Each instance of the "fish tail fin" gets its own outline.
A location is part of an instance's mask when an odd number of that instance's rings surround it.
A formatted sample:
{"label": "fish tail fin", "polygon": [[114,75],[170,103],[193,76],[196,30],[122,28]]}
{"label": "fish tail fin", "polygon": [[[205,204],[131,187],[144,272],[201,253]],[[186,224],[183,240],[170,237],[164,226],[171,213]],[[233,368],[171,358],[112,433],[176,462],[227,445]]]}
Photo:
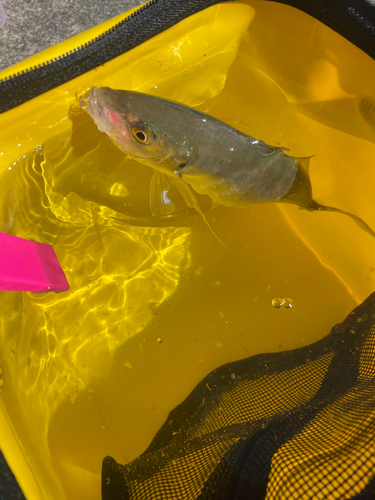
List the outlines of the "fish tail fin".
{"label": "fish tail fin", "polygon": [[312,197],[312,191],[309,174],[310,159],[315,155],[308,157],[295,157],[298,167],[296,178],[290,190],[280,201],[297,205],[300,207],[309,211],[324,211],[341,213],[348,216],[363,230],[375,238],[375,232],[359,217],[349,212],[334,207],[322,205],[316,202]]}
{"label": "fish tail fin", "polygon": [[373,237],[375,237],[375,233],[368,224],[364,222],[361,218],[349,212],[333,207],[329,206],[321,205],[313,200],[312,204],[309,208],[309,210],[313,210],[333,212],[340,213],[348,216],[363,230],[369,234]]}
{"label": "fish tail fin", "polygon": [[205,216],[193,192],[186,182],[185,182],[178,176],[176,176],[176,186],[182,196],[189,207],[194,208],[202,218],[212,233],[215,237],[225,248],[229,249],[220,239],[216,234],[210,225]]}
{"label": "fish tail fin", "polygon": [[310,159],[316,155],[311,155],[313,156],[305,157],[296,157],[295,160],[297,160],[299,170],[307,176],[308,179],[309,177]]}
{"label": "fish tail fin", "polygon": [[309,174],[310,160],[314,155],[307,157],[294,157],[294,159],[297,163],[297,173],[293,184],[287,193],[277,201],[281,202],[294,204],[308,210],[312,202],[312,191]]}

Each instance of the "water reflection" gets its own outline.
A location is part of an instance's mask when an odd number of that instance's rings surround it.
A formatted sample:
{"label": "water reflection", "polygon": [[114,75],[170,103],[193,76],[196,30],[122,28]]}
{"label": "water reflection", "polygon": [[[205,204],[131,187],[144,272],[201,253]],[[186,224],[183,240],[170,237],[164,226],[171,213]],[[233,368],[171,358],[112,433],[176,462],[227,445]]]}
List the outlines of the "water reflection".
{"label": "water reflection", "polygon": [[[141,222],[146,212],[141,213],[128,198],[136,182],[138,196],[146,195],[149,184],[143,182],[144,178],[129,175],[124,159],[115,167],[116,150],[89,140],[73,147],[68,136],[47,140],[41,148],[26,155],[4,178],[4,189],[2,227],[11,229],[12,234],[53,244],[70,285],[70,290],[60,294],[2,293],[2,304],[10,314],[1,316],[1,341],[4,351],[15,354],[6,358],[5,370],[10,373],[17,373],[17,377],[7,381],[10,391],[22,397],[24,416],[32,432],[44,424],[46,431],[51,417],[63,400],[74,401],[82,390],[89,390],[94,381],[107,376],[110,371],[114,355],[119,346],[144,329],[153,318],[155,309],[174,293],[178,285],[180,276],[190,265],[188,238],[191,231],[188,227],[142,226]],[[138,225],[127,224],[125,215],[130,213],[133,219],[139,218]],[[35,415],[32,420],[26,418],[28,413]]]}

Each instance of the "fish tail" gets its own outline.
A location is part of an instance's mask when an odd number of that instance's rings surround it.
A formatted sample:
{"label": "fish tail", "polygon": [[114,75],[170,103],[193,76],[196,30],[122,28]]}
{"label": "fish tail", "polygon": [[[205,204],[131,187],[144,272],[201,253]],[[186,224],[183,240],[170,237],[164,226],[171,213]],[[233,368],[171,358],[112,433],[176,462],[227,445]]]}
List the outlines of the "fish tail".
{"label": "fish tail", "polygon": [[321,205],[313,200],[311,204],[306,210],[314,210],[322,211],[335,212],[343,214],[349,216],[361,229],[365,231],[372,236],[375,237],[375,233],[368,224],[367,224],[359,217],[349,212],[333,207],[329,206]]}
{"label": "fish tail", "polygon": [[307,157],[296,157],[295,160],[297,160],[298,166],[299,170],[305,174],[307,178],[309,178],[309,174],[310,160],[314,155]]}
{"label": "fish tail", "polygon": [[303,208],[308,209],[312,202],[312,189],[310,181],[309,172],[310,160],[312,156],[307,157],[292,157],[297,163],[297,173],[293,184],[287,193],[282,198],[277,201],[281,202],[294,204]]}

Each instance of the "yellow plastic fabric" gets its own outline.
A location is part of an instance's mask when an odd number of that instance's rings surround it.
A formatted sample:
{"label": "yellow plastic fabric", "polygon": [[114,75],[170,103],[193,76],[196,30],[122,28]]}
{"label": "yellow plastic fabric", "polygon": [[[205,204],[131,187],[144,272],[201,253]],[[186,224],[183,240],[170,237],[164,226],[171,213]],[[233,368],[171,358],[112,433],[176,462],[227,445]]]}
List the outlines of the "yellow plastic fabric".
{"label": "yellow plastic fabric", "polygon": [[[1,445],[28,499],[100,499],[100,460],[109,453],[122,463],[132,460],[145,448],[169,412],[209,371],[221,364],[253,354],[295,348],[321,338],[375,287],[375,241],[343,214],[309,213],[292,206],[254,205],[242,210],[218,208],[205,214],[214,230],[230,249],[221,246],[196,214],[185,215],[156,223],[147,215],[150,169],[124,158],[79,108],[75,96],[92,85],[138,90],[174,99],[204,111],[267,143],[288,147],[293,156],[315,155],[311,162],[311,178],[315,200],[353,212],[375,228],[372,187],[375,181],[370,159],[374,156],[375,130],[370,116],[361,114],[361,102],[373,102],[374,61],[320,23],[294,9],[269,2],[251,1],[222,4],[197,14],[120,57],[0,116],[1,131],[0,172],[2,189],[0,230],[53,244],[72,289],[59,295],[0,292],[2,311],[0,318],[2,386],[1,399]],[[294,306],[289,310],[272,308],[272,298],[291,297]],[[80,44],[75,39],[49,51],[46,60]],[[44,57],[42,53],[25,64],[33,66]]]}
{"label": "yellow plastic fabric", "polygon": [[53,61],[57,57],[70,53],[70,51],[80,47],[86,43],[93,41],[97,37],[109,30],[122,21],[127,17],[138,10],[140,6],[132,9],[124,13],[114,17],[94,27],[64,41],[32,56],[0,72],[0,80],[3,79],[8,78],[18,73],[29,69],[49,61]]}

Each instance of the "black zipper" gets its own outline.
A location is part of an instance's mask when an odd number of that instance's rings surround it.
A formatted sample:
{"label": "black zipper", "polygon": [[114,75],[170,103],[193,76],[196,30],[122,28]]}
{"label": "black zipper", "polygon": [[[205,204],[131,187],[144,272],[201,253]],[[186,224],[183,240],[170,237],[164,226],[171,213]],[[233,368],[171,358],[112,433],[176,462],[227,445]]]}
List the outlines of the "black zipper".
{"label": "black zipper", "polygon": [[[87,72],[136,47],[188,17],[200,11],[226,0],[151,0],[115,26],[92,40],[54,59],[6,78],[0,81],[0,113],[7,111],[23,103]],[[346,38],[375,60],[375,4],[366,0],[313,0],[278,0],[299,9],[316,18]]]}
{"label": "black zipper", "polygon": [[143,43],[188,17],[223,0],[151,0],[113,27],[94,39],[52,60],[47,61],[37,66],[11,76],[0,81],[0,113],[7,111],[32,99],[105,63]]}
{"label": "black zipper", "polygon": [[139,9],[135,11],[130,15],[122,20],[111,28],[94,38],[68,52],[63,53],[56,57],[50,60],[47,60],[40,64],[34,66],[0,79],[0,84],[7,81],[12,80],[25,74],[26,73],[37,70],[47,65],[67,57],[80,50],[84,49],[108,35],[117,29],[136,15],[139,15],[144,9],[157,2],[159,0],[152,0],[146,4],[142,5]]}

